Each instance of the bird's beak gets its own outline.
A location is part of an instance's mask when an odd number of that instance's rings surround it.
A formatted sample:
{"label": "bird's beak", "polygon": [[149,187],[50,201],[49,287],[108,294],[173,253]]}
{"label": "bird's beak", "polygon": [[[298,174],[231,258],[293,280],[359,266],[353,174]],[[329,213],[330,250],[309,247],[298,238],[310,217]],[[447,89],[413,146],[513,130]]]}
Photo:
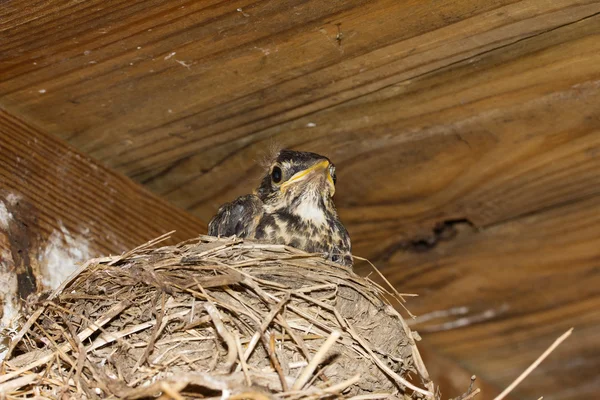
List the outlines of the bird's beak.
{"label": "bird's beak", "polygon": [[330,162],[326,160],[323,160],[306,169],[302,171],[298,172],[285,182],[281,185],[281,189],[285,190],[289,186],[304,180],[309,179],[314,176],[325,176],[325,179],[329,185],[331,190],[331,195],[332,197],[335,190],[335,186],[329,168]]}

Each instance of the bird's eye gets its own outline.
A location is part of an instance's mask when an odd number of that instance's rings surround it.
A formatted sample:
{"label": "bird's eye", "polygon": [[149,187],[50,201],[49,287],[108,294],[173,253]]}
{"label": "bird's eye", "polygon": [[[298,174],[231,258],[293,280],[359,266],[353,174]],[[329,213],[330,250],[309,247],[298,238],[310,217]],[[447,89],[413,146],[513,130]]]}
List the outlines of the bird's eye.
{"label": "bird's eye", "polygon": [[334,185],[336,184],[337,178],[335,172],[335,167],[332,163],[329,167],[329,172],[332,178]]}
{"label": "bird's eye", "polygon": [[282,179],[282,175],[283,176],[281,168],[277,166],[276,165],[273,169],[271,174],[272,180],[275,183],[280,183]]}

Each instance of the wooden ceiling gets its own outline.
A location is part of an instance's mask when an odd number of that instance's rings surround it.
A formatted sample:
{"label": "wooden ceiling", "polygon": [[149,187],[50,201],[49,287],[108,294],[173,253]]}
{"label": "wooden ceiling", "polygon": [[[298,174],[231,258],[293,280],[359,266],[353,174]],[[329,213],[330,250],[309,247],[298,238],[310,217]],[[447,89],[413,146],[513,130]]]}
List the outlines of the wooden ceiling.
{"label": "wooden ceiling", "polygon": [[124,174],[206,222],[220,204],[252,190],[261,175],[258,164],[274,145],[328,154],[338,167],[337,206],[353,238],[355,253],[372,259],[402,291],[421,294],[408,302],[412,312],[436,318],[416,325],[428,346],[499,387],[505,386],[566,328],[576,326],[575,337],[516,390],[516,398],[570,399],[591,397],[600,387],[593,371],[599,370],[600,220],[600,1],[502,1],[446,0],[428,1],[221,1],[107,0],[38,2],[28,0],[3,2],[0,15],[0,106],[15,116],[58,137],[117,172]]}

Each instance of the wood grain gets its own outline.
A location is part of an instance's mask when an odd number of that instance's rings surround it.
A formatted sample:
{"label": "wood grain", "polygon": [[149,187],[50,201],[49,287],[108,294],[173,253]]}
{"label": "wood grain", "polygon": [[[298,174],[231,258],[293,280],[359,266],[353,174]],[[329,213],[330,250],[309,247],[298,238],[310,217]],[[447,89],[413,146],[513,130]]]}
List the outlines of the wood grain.
{"label": "wood grain", "polygon": [[[0,306],[6,307],[4,300],[11,302],[51,287],[60,271],[46,269],[52,267],[70,267],[72,263],[103,255],[122,253],[172,230],[178,230],[168,242],[175,243],[195,236],[206,229],[205,222],[170,205],[127,178],[108,170],[86,156],[82,155],[56,138],[45,134],[29,124],[0,109],[0,278]],[[16,281],[12,280],[12,274],[16,275]]]}
{"label": "wood grain", "polygon": [[[290,125],[281,124],[415,78],[453,64],[592,15],[600,10],[599,2],[523,2],[497,1],[475,6],[472,1],[442,2],[433,11],[428,3],[387,1],[334,3],[314,2],[260,2],[247,6],[242,2],[138,2],[113,9],[95,2],[84,2],[63,10],[61,2],[54,2],[41,17],[8,31],[2,71],[5,104],[12,103],[11,109],[37,115],[36,119],[86,153],[131,176],[186,208],[198,209],[188,198],[215,206],[223,196],[206,181],[218,174],[221,181],[231,184],[247,171],[250,160],[257,158],[272,134],[286,132],[276,139],[282,144],[318,148],[332,148],[330,137],[335,133],[337,145],[341,139],[329,124],[307,129],[308,120]],[[355,134],[362,126],[352,119],[332,126]],[[73,26],[67,30],[54,29],[70,22]]]}
{"label": "wood grain", "polygon": [[[455,315],[418,326],[432,349],[465,369],[479,375],[495,387],[506,386],[564,327],[576,325],[573,343],[549,360],[520,387],[516,398],[570,399],[592,397],[598,383],[588,372],[597,370],[598,302],[597,290],[598,234],[584,221],[595,221],[600,182],[600,2],[567,0],[421,1],[180,1],[56,1],[40,3],[7,1],[0,10],[0,104],[15,115],[69,141],[75,148],[145,185],[154,192],[207,221],[221,203],[248,192],[258,183],[258,162],[273,144],[328,154],[337,165],[339,182],[335,200],[352,236],[356,254],[369,257],[394,277],[400,291],[417,291],[423,296],[408,305],[418,314],[454,310]],[[439,331],[439,324],[465,318],[472,326]]]}
{"label": "wood grain", "polygon": [[600,389],[597,373],[600,368],[600,348],[598,344],[600,284],[600,212],[600,195],[550,209],[479,231],[465,224],[455,225],[456,235],[452,240],[441,241],[433,248],[425,252],[397,252],[383,271],[401,290],[420,294],[409,302],[411,311],[421,316],[411,326],[422,334],[423,341],[446,357],[460,359],[463,367],[488,381],[510,383],[559,336],[571,327],[576,327],[573,336],[559,347],[516,391],[515,398],[526,399],[543,397],[553,399],[594,398]]}
{"label": "wood grain", "polygon": [[[488,2],[482,7],[464,1],[442,3],[435,8],[416,2],[347,2],[334,5],[319,2],[235,4],[137,2],[110,8],[91,2],[67,6],[59,1],[39,11],[40,18],[24,21],[16,8],[8,15],[16,26],[7,33],[1,73],[4,96],[1,101],[13,111],[70,140],[76,147],[146,184],[154,192],[208,220],[218,205],[252,189],[258,178],[257,161],[273,139],[282,145],[328,153],[340,167],[339,205],[360,253],[371,257],[400,241],[426,235],[442,220],[466,219],[481,227],[598,191],[597,157],[590,156],[596,147],[599,25],[600,2]],[[360,242],[379,235],[380,247],[364,251]],[[52,27],[69,22],[71,28],[50,33]],[[579,178],[565,181],[567,171]],[[194,64],[189,69],[176,61]]]}

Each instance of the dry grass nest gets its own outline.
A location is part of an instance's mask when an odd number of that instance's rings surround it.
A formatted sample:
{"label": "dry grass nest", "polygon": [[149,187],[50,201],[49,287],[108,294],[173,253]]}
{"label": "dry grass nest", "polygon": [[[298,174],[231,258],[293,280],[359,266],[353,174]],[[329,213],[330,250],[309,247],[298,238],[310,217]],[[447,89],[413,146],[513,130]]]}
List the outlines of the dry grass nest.
{"label": "dry grass nest", "polygon": [[163,237],[120,256],[89,260],[58,289],[35,303],[21,329],[13,335],[7,359],[2,364],[0,391],[8,398],[138,398],[292,399],[351,398],[355,399],[410,398],[434,398],[434,387],[421,360],[411,331],[389,301],[402,300],[392,288],[387,289],[347,268],[289,247],[203,236],[176,246],[154,248]]}

